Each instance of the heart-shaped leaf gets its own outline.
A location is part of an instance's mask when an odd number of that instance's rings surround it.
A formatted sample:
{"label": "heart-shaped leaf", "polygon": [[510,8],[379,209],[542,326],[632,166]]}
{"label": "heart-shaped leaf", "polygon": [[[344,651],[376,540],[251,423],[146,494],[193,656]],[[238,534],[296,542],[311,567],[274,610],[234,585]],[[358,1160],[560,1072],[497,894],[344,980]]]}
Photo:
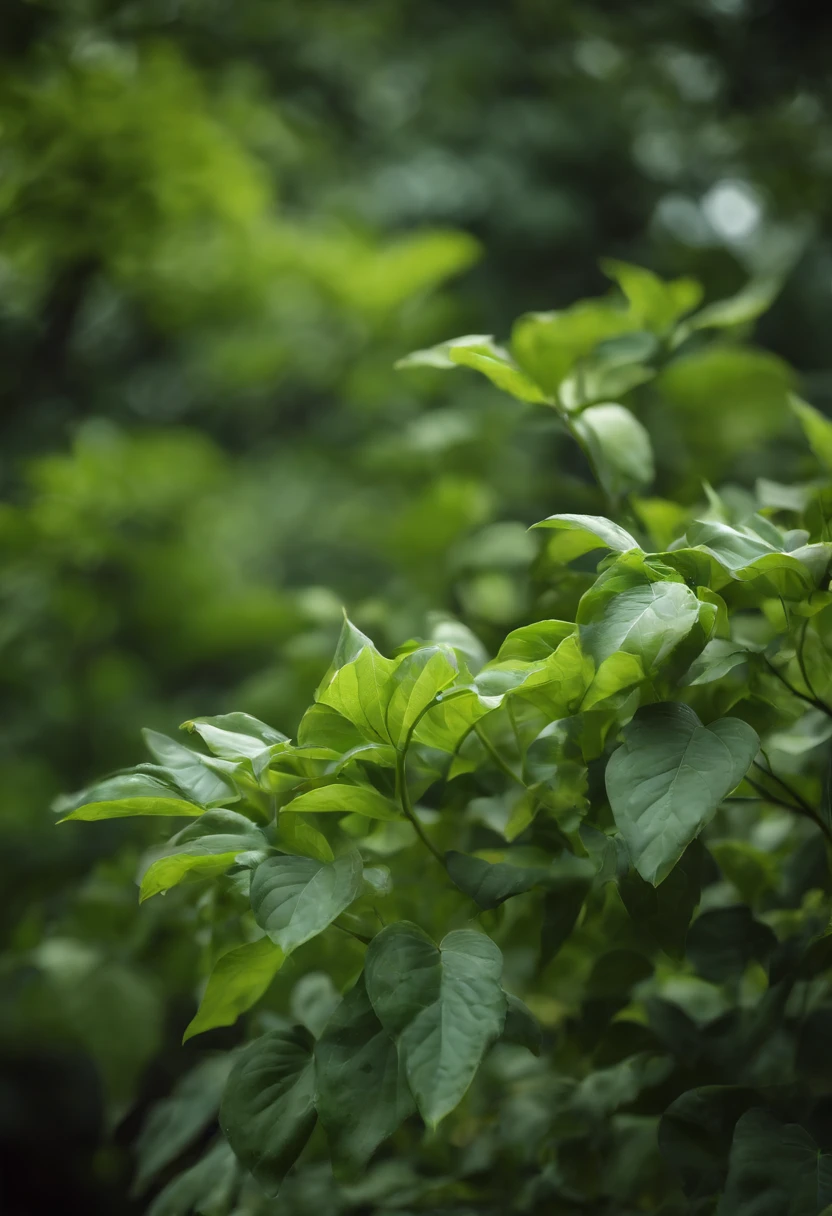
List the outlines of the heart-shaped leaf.
{"label": "heart-shaped leaf", "polygon": [[616,824],[627,844],[634,865],[643,879],[656,885],[664,879],[725,798],[741,782],[759,748],[759,739],[752,727],[738,719],[724,717],[706,728],[691,707],[676,702],[644,707],[624,730],[624,742],[607,764],[606,787]]}

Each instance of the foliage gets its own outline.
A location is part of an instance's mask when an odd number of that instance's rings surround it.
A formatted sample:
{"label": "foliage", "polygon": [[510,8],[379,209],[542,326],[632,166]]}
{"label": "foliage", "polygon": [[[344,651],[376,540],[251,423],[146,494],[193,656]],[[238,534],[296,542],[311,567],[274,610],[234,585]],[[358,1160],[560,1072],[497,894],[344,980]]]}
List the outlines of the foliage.
{"label": "foliage", "polygon": [[[248,1044],[232,1051],[218,1121],[234,1157],[218,1138],[155,1198],[151,1212],[266,1212],[278,1191],[286,1211],[407,1203],[444,1210],[751,1213],[764,1203],[815,1216],[831,1202],[824,1099],[815,1053],[830,1012],[828,742],[832,703],[827,484],[821,475],[800,485],[801,504],[766,487],[732,505],[709,489],[705,506],[642,497],[662,473],[638,413],[660,407],[663,378],[727,350],[749,311],[733,302],[698,314],[699,286],[617,263],[609,267],[620,291],[561,313],[533,314],[516,323],[509,347],[476,336],[410,355],[405,366],[471,367],[521,399],[551,408],[594,472],[612,516],[555,514],[541,523],[536,576],[561,614],[509,632],[490,659],[472,630],[446,617],[387,657],[346,618],[334,657],[292,739],[244,712],[186,721],[190,746],[150,733],[153,761],[108,777],[57,806],[70,821],[138,815],[194,816],[141,864],[143,898],[177,886],[207,908],[211,969],[190,1037],[248,1013]],[[792,411],[824,466],[832,424],[796,398]],[[291,992],[289,1009],[257,1017],[256,1003],[269,992]],[[158,1143],[147,1125],[139,1178],[147,1182]],[[701,334],[712,327],[728,333],[713,346]],[[668,543],[667,519],[682,525]],[[187,1119],[200,1132],[210,1115]]]}

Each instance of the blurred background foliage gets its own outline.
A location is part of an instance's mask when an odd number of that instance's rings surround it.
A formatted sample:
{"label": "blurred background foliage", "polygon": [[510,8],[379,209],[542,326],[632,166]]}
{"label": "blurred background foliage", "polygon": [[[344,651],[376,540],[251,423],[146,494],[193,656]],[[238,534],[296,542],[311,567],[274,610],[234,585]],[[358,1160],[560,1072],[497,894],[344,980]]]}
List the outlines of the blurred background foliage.
{"label": "blurred background foliage", "polygon": [[547,411],[523,408],[467,373],[393,372],[398,356],[458,332],[506,334],[514,316],[608,291],[597,260],[608,254],[702,280],[709,300],[732,294],[750,278],[783,280],[779,299],[757,328],[755,348],[733,338],[666,370],[640,401],[660,458],[657,490],[696,500],[703,477],[748,487],[760,476],[786,482],[806,458],[781,406],[799,366],[801,392],[823,409],[832,406],[828,335],[832,319],[832,125],[826,55],[832,17],[799,0],[781,6],[761,0],[639,0],[622,7],[591,0],[516,0],[493,6],[441,0],[235,0],[6,0],[0,34],[0,599],[0,890],[0,1203],[13,1216],[43,1210],[142,1211],[130,1190],[129,1144],[148,1105],[203,1049],[177,1043],[193,1011],[203,910],[179,892],[137,910],[134,863],[154,829],[122,824],[55,829],[48,805],[58,792],[140,756],[139,726],[171,730],[184,718],[238,707],[291,731],[330,657],[342,607],[385,648],[421,632],[429,609],[460,614],[487,643],[547,607],[525,526],[551,512],[592,509],[594,491]]}

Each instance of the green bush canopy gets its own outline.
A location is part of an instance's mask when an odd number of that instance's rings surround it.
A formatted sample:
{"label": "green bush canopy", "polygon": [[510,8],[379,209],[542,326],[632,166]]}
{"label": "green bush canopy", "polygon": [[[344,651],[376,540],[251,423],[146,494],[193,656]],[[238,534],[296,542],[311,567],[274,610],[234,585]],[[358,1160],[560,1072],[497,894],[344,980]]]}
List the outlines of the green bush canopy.
{"label": "green bush canopy", "polygon": [[832,1211],[830,845],[832,841],[832,398],[827,335],[832,319],[826,17],[745,0],[605,3],[237,3],[11,0],[0,35],[0,683],[0,1208],[10,1216],[77,1210],[88,1216],[503,1216],[818,1216]]}

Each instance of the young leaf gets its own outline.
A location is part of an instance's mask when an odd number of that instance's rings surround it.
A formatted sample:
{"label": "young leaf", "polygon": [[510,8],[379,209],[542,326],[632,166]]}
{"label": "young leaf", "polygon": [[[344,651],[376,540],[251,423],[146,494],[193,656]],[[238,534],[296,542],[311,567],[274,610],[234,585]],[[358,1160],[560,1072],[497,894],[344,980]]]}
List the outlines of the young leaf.
{"label": "young leaf", "polygon": [[581,360],[588,356],[603,342],[638,328],[631,316],[610,299],[585,300],[566,310],[544,313],[531,313],[520,318],[513,327],[511,338],[511,353],[518,364],[552,398],[557,396],[565,379]]}
{"label": "young leaf", "polygon": [[450,851],[445,856],[447,871],[453,883],[483,909],[493,909],[513,896],[528,891],[538,884],[545,882],[548,876],[548,869],[544,867],[527,867],[504,863],[492,863],[460,852]]}
{"label": "young leaf", "polygon": [[454,681],[458,673],[458,667],[450,659],[446,650],[440,647],[426,646],[405,655],[397,662],[391,680],[391,692],[386,715],[389,738],[396,747],[403,747],[412,729],[426,709],[439,693]]}
{"label": "young leaf", "polygon": [[537,528],[546,528],[568,533],[566,539],[568,547],[557,549],[555,553],[559,560],[570,560],[598,548],[605,548],[622,553],[640,547],[635,538],[623,528],[604,517],[567,514],[560,514],[548,517],[533,526]]}
{"label": "young leaf", "polygon": [[361,890],[363,866],[360,853],[352,851],[328,864],[300,856],[275,857],[262,862],[253,873],[251,884],[251,905],[257,922],[286,955],[321,932],[356,899]]}
{"label": "young leaf", "polygon": [[553,620],[542,620],[515,630],[508,634],[500,648],[496,662],[506,662],[512,660],[528,663],[538,662],[548,658],[564,640],[576,632],[576,625],[572,622]]}
{"label": "young leaf", "polygon": [[281,844],[287,852],[313,858],[326,863],[334,860],[334,855],[327,839],[319,830],[304,820],[302,816],[295,814],[285,815],[281,814],[278,821],[278,828]]}
{"label": "young leaf", "polygon": [[682,278],[666,282],[645,268],[613,259],[602,259],[601,267],[605,274],[617,282],[627,299],[631,314],[638,325],[658,333],[664,333],[674,325],[679,318],[696,307],[702,298],[702,286],[694,279]]}
{"label": "young leaf", "polygon": [[178,790],[153,776],[139,772],[113,776],[73,796],[56,800],[53,808],[59,812],[69,810],[59,822],[70,820],[90,821],[133,816],[201,816],[204,808],[182,798]]}
{"label": "young leaf", "polygon": [[655,475],[652,447],[648,433],[631,412],[620,405],[611,403],[592,406],[581,413],[574,421],[575,430],[587,448],[603,488],[610,497],[615,498],[650,485]]}
{"label": "young leaf", "polygon": [[369,819],[384,820],[395,820],[401,817],[397,805],[372,787],[334,783],[309,790],[293,799],[281,809],[281,817],[290,813],[301,812],[359,814]]}
{"label": "young leaf", "polygon": [[450,932],[438,948],[420,928],[405,921],[385,927],[371,942],[365,959],[365,976],[368,995],[383,1027],[396,1039],[411,1090],[424,1120],[433,1128],[459,1103],[472,1081],[486,1049],[502,1033],[506,1012],[506,998],[501,987],[502,957],[496,945],[487,936],[467,929]]}
{"label": "young leaf", "polygon": [[624,731],[624,741],[611,758],[606,769],[606,789],[616,823],[627,844],[634,865],[643,879],[656,886],[664,879],[728,794],[741,782],[757,752],[760,740],[752,727],[738,719],[722,718],[706,728],[691,708],[681,703],[665,703],[643,707]]}
{"label": "young leaf", "polygon": [[489,341],[465,346],[458,341],[448,348],[448,359],[453,366],[463,366],[479,371],[489,379],[496,387],[522,401],[532,403],[545,403],[547,399],[540,387],[517,365],[507,351]]}
{"label": "young leaf", "polygon": [[213,968],[197,1012],[184,1032],[183,1043],[195,1035],[217,1027],[233,1025],[239,1016],[253,1006],[267,990],[285,958],[283,951],[273,944],[267,936],[256,941],[233,948],[220,956]]}
{"label": "young leaf", "polygon": [[363,973],[332,1015],[315,1047],[315,1060],[317,1083],[317,1109],[328,1138],[336,1170],[352,1173],[364,1167],[376,1149],[416,1109],[394,1041],[379,1020],[368,997]]}
{"label": "young leaf", "polygon": [[263,833],[246,817],[230,810],[218,809],[207,812],[172,837],[168,844],[146,854],[142,864],[140,901],[169,889],[183,880],[189,872],[198,872],[206,877],[221,874],[232,865],[237,855],[247,852],[265,850],[269,845]]}
{"label": "young leaf", "polygon": [[646,671],[656,670],[667,659],[673,650],[692,630],[698,618],[701,605],[694,593],[681,582],[656,582],[623,591],[598,607],[588,619],[583,619],[580,628],[581,646],[599,664],[619,651],[638,657]]}
{"label": "young leaf", "polygon": [[390,742],[385,714],[392,690],[391,680],[396,665],[394,661],[383,657],[366,638],[366,644],[361,646],[356,655],[335,670],[328,682],[320,687],[317,695],[318,701],[336,711],[354,725],[365,739]]}
{"label": "young leaf", "polygon": [[239,1056],[227,1083],[220,1110],[220,1125],[236,1156],[251,1173],[270,1197],[275,1197],[285,1176],[306,1144],[315,1124],[315,1075],[312,1051],[314,1040],[303,1027],[270,1032],[249,1044]]}

